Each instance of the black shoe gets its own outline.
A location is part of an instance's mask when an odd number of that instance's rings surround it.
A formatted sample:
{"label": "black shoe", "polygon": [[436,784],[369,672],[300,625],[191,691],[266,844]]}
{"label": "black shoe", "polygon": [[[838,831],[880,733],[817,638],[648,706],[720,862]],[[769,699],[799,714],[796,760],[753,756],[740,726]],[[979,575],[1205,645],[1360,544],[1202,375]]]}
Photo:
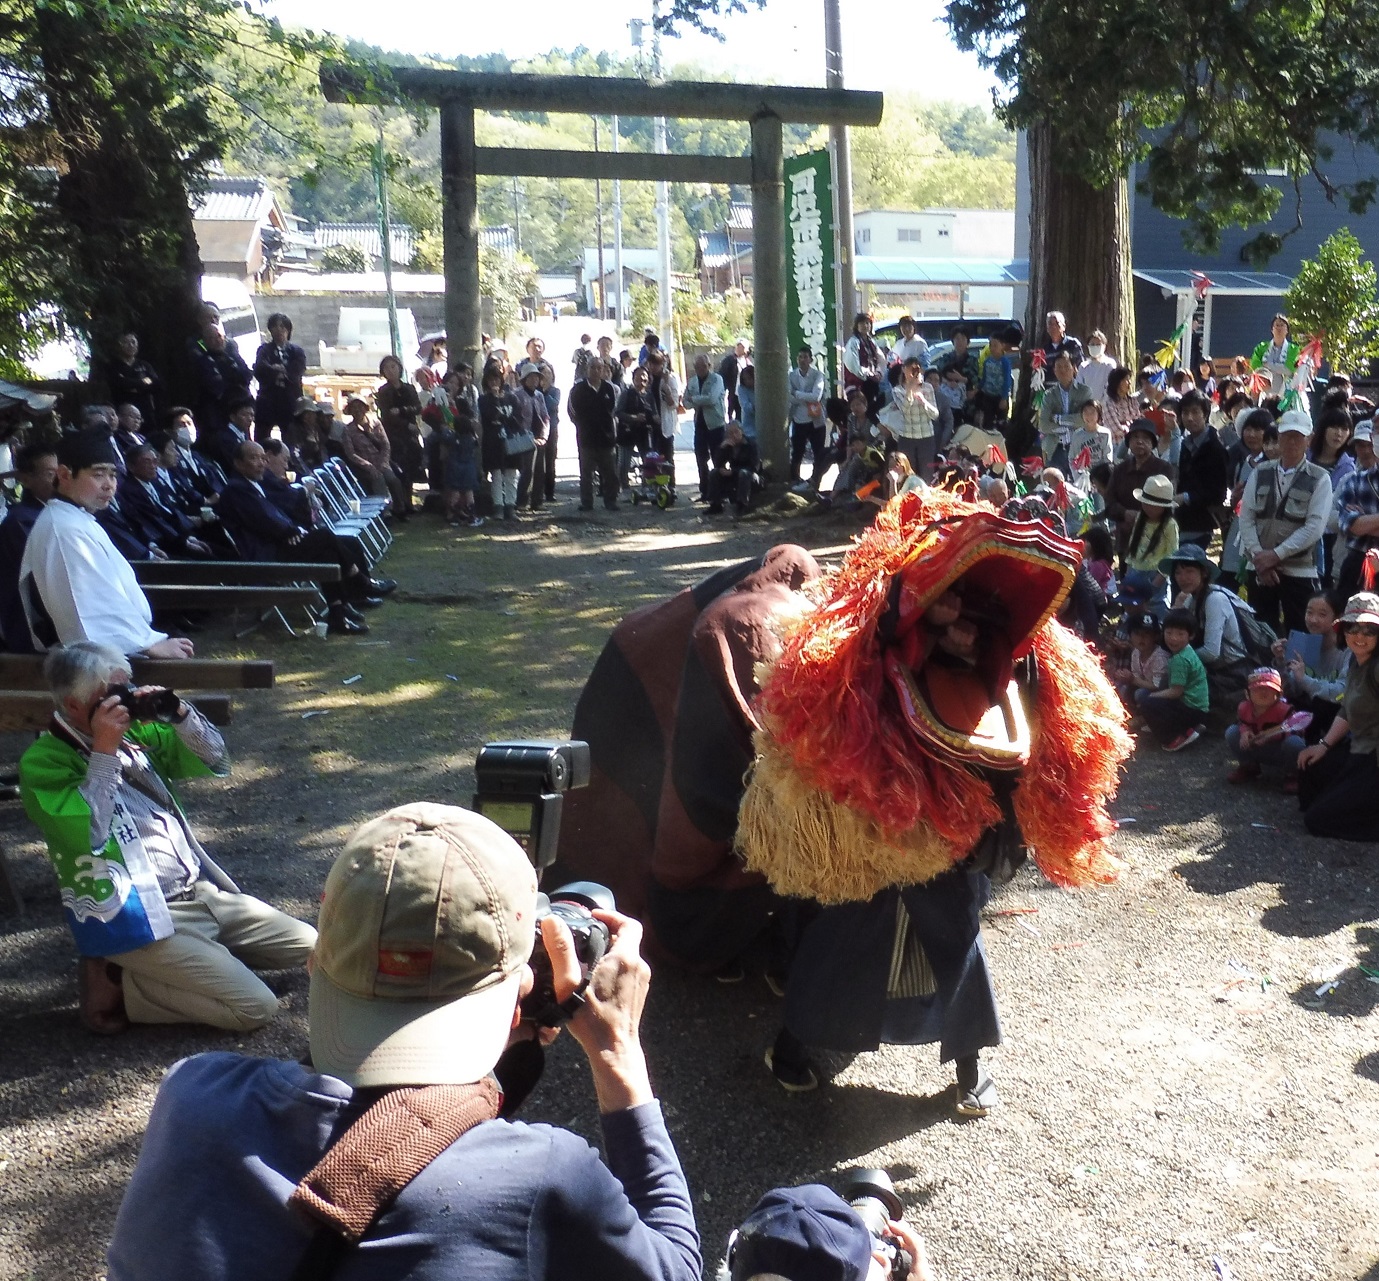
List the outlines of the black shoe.
{"label": "black shoe", "polygon": [[816,1089],[819,1083],[817,1075],[809,1061],[802,1045],[789,1033],[782,1030],[773,1046],[765,1051],[765,1062],[773,1077],[782,1088],[791,1093],[804,1093]]}
{"label": "black shoe", "polygon": [[397,580],[388,578],[382,579],[369,578],[365,584],[368,595],[379,597],[386,596],[395,591],[398,585]]}
{"label": "black shoe", "polygon": [[362,612],[355,605],[348,602],[343,602],[343,612],[346,618],[355,623],[362,624],[366,621]]}
{"label": "black shoe", "polygon": [[367,634],[370,629],[366,623],[353,620],[346,612],[343,602],[335,602],[330,605],[327,613],[328,625],[328,634],[347,635],[356,635]]}
{"label": "black shoe", "polygon": [[707,505],[706,510],[706,514],[720,514],[725,510],[721,503]]}
{"label": "black shoe", "polygon": [[380,607],[384,602],[382,597],[376,596],[364,596],[355,600],[352,605],[357,609],[374,609]]}

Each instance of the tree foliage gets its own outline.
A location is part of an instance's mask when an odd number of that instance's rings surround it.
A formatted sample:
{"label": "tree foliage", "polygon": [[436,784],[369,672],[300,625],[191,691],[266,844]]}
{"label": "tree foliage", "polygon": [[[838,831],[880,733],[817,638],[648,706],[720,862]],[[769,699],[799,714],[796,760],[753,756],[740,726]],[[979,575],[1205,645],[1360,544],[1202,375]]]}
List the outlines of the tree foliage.
{"label": "tree foliage", "polygon": [[535,293],[536,271],[534,263],[524,255],[510,256],[489,246],[481,246],[479,253],[480,294],[493,300],[495,333],[504,336],[515,330],[520,317],[519,308],[523,300],[531,297]]}
{"label": "tree foliage", "polygon": [[321,268],[327,272],[358,273],[372,270],[374,263],[369,254],[359,245],[344,243],[328,246],[321,254]]}
{"label": "tree foliage", "polygon": [[[855,208],[918,209],[936,207],[994,209],[1013,209],[1015,192],[1014,136],[984,112],[947,103],[931,103],[913,95],[887,94],[881,126],[850,131]],[[826,130],[815,133],[812,146],[825,146]]]}
{"label": "tree foliage", "polygon": [[1370,361],[1379,358],[1379,291],[1375,266],[1364,258],[1361,243],[1347,228],[1334,233],[1319,246],[1316,257],[1303,261],[1283,303],[1295,333],[1321,336],[1325,358],[1334,370],[1366,372]]}
{"label": "tree foliage", "polygon": [[10,0],[0,13],[0,175],[0,259],[0,338],[27,330],[34,346],[34,318],[46,316],[89,333],[97,350],[109,350],[119,332],[135,328],[151,357],[170,370],[195,322],[200,269],[189,204],[213,163],[225,154],[248,121],[292,118],[281,96],[319,42],[256,16],[234,0]]}
{"label": "tree foliage", "polygon": [[[977,51],[1008,88],[999,113],[1014,128],[1046,123],[1056,126],[1060,166],[1103,190],[1136,163],[1138,183],[1160,210],[1185,220],[1185,237],[1191,246],[1214,251],[1226,226],[1266,223],[1279,210],[1284,193],[1262,177],[1269,170],[1291,176],[1295,195],[1294,232],[1301,224],[1301,179],[1309,173],[1356,214],[1366,211],[1379,189],[1373,176],[1342,184],[1327,173],[1339,137],[1373,145],[1379,141],[1379,8],[1375,0],[1283,0],[1125,0],[1120,4],[1088,6],[1074,0],[951,0],[946,13],[960,47]],[[1249,259],[1260,263],[1279,250],[1281,235],[1263,231],[1246,246]]]}

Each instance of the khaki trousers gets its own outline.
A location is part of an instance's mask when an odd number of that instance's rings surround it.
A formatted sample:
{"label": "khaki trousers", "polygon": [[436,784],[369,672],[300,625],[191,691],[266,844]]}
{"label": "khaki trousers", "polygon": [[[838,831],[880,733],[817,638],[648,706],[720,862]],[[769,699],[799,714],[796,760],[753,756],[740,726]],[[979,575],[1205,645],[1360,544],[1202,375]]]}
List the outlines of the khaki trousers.
{"label": "khaki trousers", "polygon": [[125,1011],[132,1023],[197,1023],[235,1031],[248,1031],[267,1024],[278,1012],[277,996],[248,968],[285,969],[303,966],[315,943],[316,929],[247,894],[227,892],[204,880],[196,882],[194,899],[167,904],[175,928],[172,936],[108,959],[122,968]]}

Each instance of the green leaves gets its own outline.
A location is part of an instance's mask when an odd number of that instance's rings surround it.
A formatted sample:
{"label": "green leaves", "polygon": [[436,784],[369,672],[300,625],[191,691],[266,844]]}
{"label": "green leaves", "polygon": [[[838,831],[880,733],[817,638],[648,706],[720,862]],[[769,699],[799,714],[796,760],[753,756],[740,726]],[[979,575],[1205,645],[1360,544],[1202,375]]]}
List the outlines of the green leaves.
{"label": "green leaves", "polygon": [[[1358,214],[1370,209],[1377,195],[1372,178],[1340,184],[1328,172],[1334,138],[1379,144],[1379,0],[1285,0],[1281,3],[1228,0],[1119,0],[1117,4],[1087,6],[1080,0],[949,0],[947,17],[959,46],[976,52],[1008,86],[999,114],[1014,128],[1053,122],[1064,145],[1057,164],[1100,189],[1138,163],[1137,181],[1160,209],[1184,220],[1187,243],[1211,249],[1227,226],[1256,224],[1273,217],[1284,197],[1265,177],[1265,171],[1315,175],[1333,198]],[[1252,262],[1267,261],[1290,232],[1273,231],[1255,238],[1246,249]]]}
{"label": "green leaves", "polygon": [[1315,257],[1303,262],[1284,301],[1295,334],[1321,335],[1326,359],[1334,370],[1361,373],[1372,359],[1379,358],[1379,282],[1374,264],[1364,259],[1360,241],[1346,228],[1333,234],[1321,244]]}

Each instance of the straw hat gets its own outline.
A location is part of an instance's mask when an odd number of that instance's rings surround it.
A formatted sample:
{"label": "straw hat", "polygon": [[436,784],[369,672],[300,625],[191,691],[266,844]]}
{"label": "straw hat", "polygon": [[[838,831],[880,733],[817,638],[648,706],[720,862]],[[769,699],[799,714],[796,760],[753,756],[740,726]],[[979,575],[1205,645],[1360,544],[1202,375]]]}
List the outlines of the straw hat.
{"label": "straw hat", "polygon": [[1143,486],[1135,489],[1133,493],[1134,498],[1143,506],[1172,509],[1178,505],[1173,481],[1165,475],[1158,474],[1147,477]]}

